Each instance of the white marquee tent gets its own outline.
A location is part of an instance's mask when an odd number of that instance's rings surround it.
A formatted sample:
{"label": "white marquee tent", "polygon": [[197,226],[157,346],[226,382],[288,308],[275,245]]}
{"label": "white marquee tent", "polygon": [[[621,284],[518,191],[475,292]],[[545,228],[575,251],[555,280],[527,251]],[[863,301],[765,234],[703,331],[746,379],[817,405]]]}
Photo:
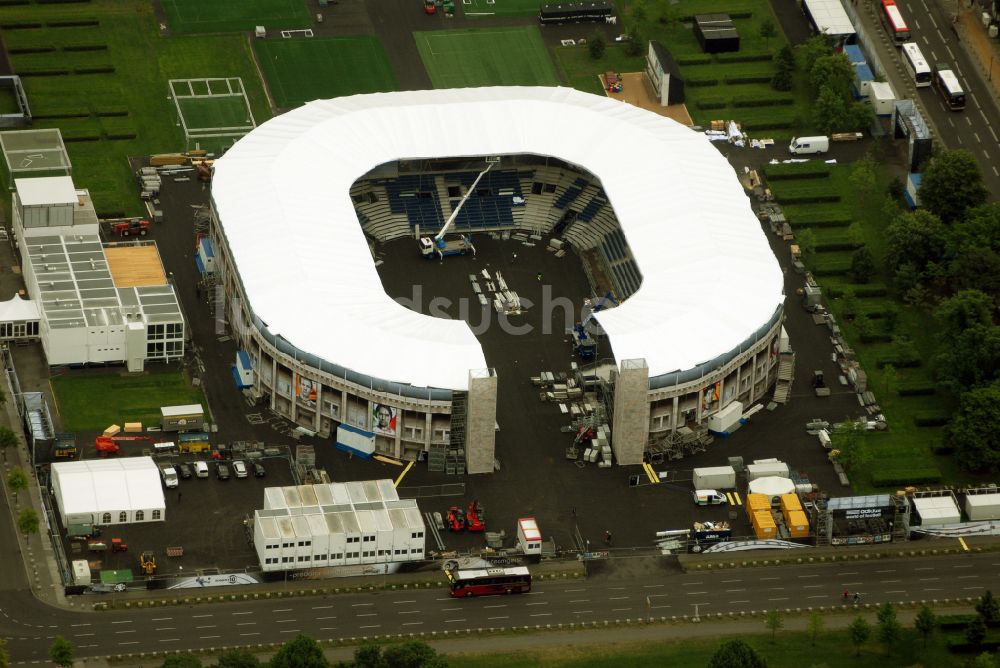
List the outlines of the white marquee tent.
{"label": "white marquee tent", "polygon": [[165,520],[165,501],[157,466],[150,457],[129,457],[56,463],[52,465],[52,489],[56,499],[63,525],[80,524],[109,525],[161,521]]}
{"label": "white marquee tent", "polygon": [[599,176],[644,279],[640,289],[621,305],[598,316],[618,359],[645,358],[651,376],[689,369],[734,349],[768,321],[783,301],[783,274],[731,166],[703,135],[660,115],[618,101],[565,88],[497,87],[370,94],[315,101],[272,119],[245,136],[216,163],[212,195],[232,259],[237,266],[251,309],[271,330],[301,350],[378,378],[429,387],[467,389],[469,371],[487,367],[481,346],[465,322],[420,315],[391,300],[383,288],[348,192],[355,180],[380,165],[397,160],[530,154],[559,158]]}

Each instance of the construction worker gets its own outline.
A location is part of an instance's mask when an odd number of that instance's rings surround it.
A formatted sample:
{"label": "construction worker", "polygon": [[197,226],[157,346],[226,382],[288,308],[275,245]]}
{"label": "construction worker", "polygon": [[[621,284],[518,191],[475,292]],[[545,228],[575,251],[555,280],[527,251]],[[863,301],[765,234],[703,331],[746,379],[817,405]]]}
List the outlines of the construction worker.
{"label": "construction worker", "polygon": [[536,276],[537,280],[537,281],[541,282],[543,278],[543,276],[542,272],[538,272]]}
{"label": "construction worker", "polygon": [[849,597],[849,593],[848,589],[845,588],[843,592],[843,599],[845,602],[847,601]]}
{"label": "construction worker", "polygon": [[604,540],[605,544],[609,546],[612,544],[612,535],[610,531],[605,531]]}

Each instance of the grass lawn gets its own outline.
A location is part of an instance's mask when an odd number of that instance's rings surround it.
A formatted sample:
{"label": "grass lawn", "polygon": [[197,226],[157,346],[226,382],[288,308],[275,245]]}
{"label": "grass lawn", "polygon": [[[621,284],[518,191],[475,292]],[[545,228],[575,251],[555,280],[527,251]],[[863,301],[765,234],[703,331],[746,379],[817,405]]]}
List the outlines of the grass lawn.
{"label": "grass lawn", "polygon": [[101,431],[111,424],[121,424],[125,421],[141,422],[145,425],[159,425],[160,407],[174,405],[201,404],[208,413],[208,405],[201,390],[190,386],[183,371],[156,371],[137,376],[128,376],[116,374],[70,374],[54,377],[50,381],[58,406],[64,429],[68,431]]}
{"label": "grass lawn", "polygon": [[206,97],[202,98],[188,98],[179,100],[179,104],[189,130],[213,128],[250,128],[251,124],[246,105],[240,97]]}
{"label": "grass lawn", "polygon": [[311,17],[304,2],[299,0],[162,0],[171,30],[177,33],[195,33],[253,31],[257,25],[263,25],[268,29],[296,29],[312,27]]}
{"label": "grass lawn", "polygon": [[587,46],[556,47],[554,51],[559,70],[570,87],[586,92],[604,96],[605,92],[597,75],[608,71],[623,72],[631,72],[642,71],[645,67],[645,56],[628,56],[623,45],[609,43],[602,58],[597,60],[591,59]]}
{"label": "grass lawn", "polygon": [[500,28],[423,32],[414,33],[421,58],[435,88],[451,88],[507,85],[544,86],[559,86],[559,80],[536,26],[519,28]]}
{"label": "grass lawn", "polygon": [[390,67],[384,48],[376,38],[368,36],[299,40],[272,40],[258,41],[255,46],[267,82],[276,104],[282,108],[296,107],[308,101],[355,94],[394,91],[398,85]]}
{"label": "grass lawn", "polygon": [[[127,163],[127,156],[184,150],[185,146],[172,101],[167,96],[167,81],[172,78],[241,77],[258,124],[270,117],[270,110],[253,63],[247,38],[239,35],[188,37],[162,37],[150,3],[140,0],[94,0],[85,4],[40,4],[0,7],[0,21],[18,21],[42,24],[40,28],[5,30],[4,36],[8,49],[51,48],[55,50],[42,54],[11,54],[11,60],[16,73],[43,67],[71,71],[102,64],[115,68],[111,72],[49,76],[21,76],[33,113],[47,118],[36,119],[36,127],[59,127],[64,133],[76,185],[90,190],[100,216],[138,215],[144,212]],[[51,21],[97,21],[88,27],[52,27]],[[94,50],[76,51],[81,45]]]}
{"label": "grass lawn", "polygon": [[462,0],[461,5],[466,16],[474,17],[478,15],[487,16],[519,16],[537,15],[541,6],[545,4],[551,4],[550,0],[491,0]]}
{"label": "grass lawn", "polygon": [[[862,647],[860,656],[856,656],[846,631],[827,631],[820,634],[814,646],[805,633],[779,631],[773,643],[768,635],[744,635],[739,637],[752,646],[767,662],[768,668],[805,668],[822,665],[826,668],[899,668],[919,665],[946,668],[963,665],[954,655],[948,654],[941,634],[932,635],[925,650],[913,631],[907,627],[890,657],[876,642],[869,642]],[[526,668],[543,667],[603,668],[607,666],[627,666],[631,668],[689,667],[696,668],[707,666],[712,655],[721,644],[730,638],[721,634],[716,638],[695,638],[659,643],[620,644],[606,649],[589,645],[536,648],[516,653],[485,655],[447,655],[447,664],[453,668],[476,668],[485,665],[495,668]]]}
{"label": "grass lawn", "polygon": [[[824,289],[827,305],[835,316],[847,341],[851,343],[868,378],[868,384],[889,422],[889,431],[868,434],[873,459],[851,478],[852,486],[858,494],[874,491],[870,473],[935,467],[941,471],[944,482],[954,484],[974,481],[958,468],[951,457],[934,455],[930,449],[942,441],[942,427],[916,426],[915,419],[920,414],[950,412],[954,407],[954,400],[943,392],[922,396],[899,396],[898,388],[909,385],[933,383],[933,362],[938,346],[932,329],[926,326],[930,315],[924,311],[899,302],[891,296],[863,296],[859,292],[874,284],[889,285],[891,277],[881,270],[868,285],[855,285],[845,275],[821,275],[816,278]],[[797,235],[803,228],[794,221],[838,220],[838,226],[810,227],[817,243],[855,239],[862,242],[872,253],[877,265],[881,267],[886,250],[885,235],[888,219],[878,202],[862,197],[850,180],[851,166],[830,165],[828,177],[792,180],[773,180],[768,182],[777,199],[809,193],[840,194],[840,202],[790,205],[784,209]],[[891,329],[880,318],[871,320],[874,331],[909,338],[921,359],[920,367],[896,368],[888,374],[877,365],[880,359],[893,356],[896,350],[893,342],[863,343],[856,324],[845,317],[846,299],[832,294],[849,290],[857,293],[857,310],[863,313],[898,311],[897,321]],[[805,258],[805,264],[813,271],[849,266],[852,251],[813,252]],[[875,193],[885,193],[886,174],[879,174]],[[780,170],[815,169],[815,163],[807,163],[797,168],[781,166]]]}

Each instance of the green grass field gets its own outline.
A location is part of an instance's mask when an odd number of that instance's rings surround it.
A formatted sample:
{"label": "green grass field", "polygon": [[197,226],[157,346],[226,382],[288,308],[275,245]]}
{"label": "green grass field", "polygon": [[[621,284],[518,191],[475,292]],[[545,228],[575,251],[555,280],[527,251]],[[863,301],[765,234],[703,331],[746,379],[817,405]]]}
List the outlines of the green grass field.
{"label": "green grass field", "polygon": [[421,32],[414,33],[421,58],[435,88],[455,88],[505,85],[554,86],[560,83],[537,26],[519,28],[494,28],[479,30],[464,30]]}
{"label": "green grass field", "polygon": [[[932,329],[926,326],[930,315],[920,309],[902,304],[890,296],[856,297],[858,311],[863,313],[896,310],[899,318],[891,328],[880,319],[870,320],[876,331],[909,338],[920,356],[920,367],[897,368],[888,375],[878,367],[877,360],[895,354],[895,344],[891,342],[863,343],[856,324],[845,317],[846,301],[841,297],[831,297],[831,291],[859,291],[868,286],[853,284],[845,275],[824,275],[816,278],[824,289],[827,304],[856,353],[868,377],[868,384],[889,422],[888,432],[868,434],[872,457],[862,470],[850,476],[854,492],[861,493],[875,491],[871,481],[871,473],[917,468],[939,468],[946,483],[957,484],[974,481],[958,468],[950,457],[934,455],[930,448],[942,442],[942,427],[917,426],[914,420],[918,414],[948,412],[953,409],[953,399],[942,392],[927,396],[900,396],[897,391],[900,386],[933,383],[933,361],[938,345]],[[785,206],[785,213],[797,235],[802,234],[798,219],[804,226],[817,219],[845,219],[858,222],[852,229],[844,225],[809,228],[817,245],[855,238],[865,244],[880,267],[886,251],[885,230],[889,222],[879,205],[865,200],[850,179],[852,167],[831,165],[827,178],[773,181],[769,183],[777,199],[798,193],[823,191],[841,195],[841,201],[833,203],[799,204]],[[811,270],[850,266],[852,251],[813,252],[803,260]],[[888,176],[880,172],[874,192],[884,193]],[[888,284],[891,278],[881,272],[870,281],[875,284]],[[801,169],[812,169],[807,162]],[[782,170],[797,169],[781,166]]]}
{"label": "green grass field", "polygon": [[622,44],[608,44],[602,58],[598,60],[591,58],[587,46],[581,45],[555,48],[554,52],[559,69],[569,86],[582,91],[604,96],[605,92],[597,75],[608,71],[623,72],[631,72],[642,71],[645,67],[645,56],[628,56]]}
{"label": "green grass field", "polygon": [[550,0],[495,0],[491,1],[485,0],[459,0],[456,4],[460,2],[466,16],[473,17],[478,15],[485,16],[526,16],[537,15],[541,6],[545,4],[550,4]]}
{"label": "green grass field", "polygon": [[162,0],[171,30],[177,33],[199,33],[253,31],[256,25],[262,25],[269,29],[298,29],[311,27],[312,20],[303,0]]}
{"label": "green grass field", "polygon": [[101,431],[111,424],[121,424],[125,421],[141,422],[145,425],[159,425],[161,406],[200,404],[208,411],[208,405],[201,390],[190,386],[183,372],[177,371],[157,371],[138,376],[127,376],[115,374],[69,374],[52,378],[50,382],[55,396],[64,429],[68,431]]}
{"label": "green grass field", "polygon": [[[882,645],[873,640],[862,646],[860,656],[856,656],[846,631],[833,630],[820,633],[815,645],[811,644],[807,635],[801,632],[779,631],[773,643],[769,634],[739,636],[766,660],[768,668],[899,668],[920,666],[949,668],[967,665],[966,658],[948,654],[942,633],[933,634],[925,647],[912,629],[912,624],[904,623],[903,636],[888,657]],[[476,668],[485,665],[495,668],[604,668],[608,666],[627,666],[631,668],[701,668],[708,665],[713,652],[725,641],[731,638],[720,631],[720,636],[713,638],[687,638],[683,640],[653,643],[618,644],[605,648],[587,644],[525,650],[520,652],[488,655],[470,654],[447,654],[447,664],[453,668]]]}
{"label": "green grass field", "polygon": [[189,130],[195,130],[209,128],[228,128],[241,127],[249,129],[251,125],[246,106],[241,98],[235,97],[218,97],[214,98],[188,98],[179,100],[179,104]]}
{"label": "green grass field", "polygon": [[[40,4],[0,7],[0,21],[23,21],[44,25],[40,28],[3,31],[7,49],[52,48],[45,54],[11,54],[15,73],[43,67],[71,71],[100,64],[115,68],[111,72],[49,76],[21,76],[33,113],[47,118],[36,119],[35,127],[58,127],[63,131],[77,187],[89,188],[100,216],[137,215],[144,212],[127,163],[127,156],[183,150],[185,146],[172,101],[165,95],[169,78],[242,77],[255,118],[260,124],[271,115],[245,36],[162,37],[150,3],[140,0],[94,0],[85,4]],[[98,25],[82,27],[51,27],[47,23],[64,20],[95,20]],[[74,51],[82,46],[95,50]]]}
{"label": "green grass field", "polygon": [[365,36],[343,38],[259,41],[255,45],[260,63],[275,103],[282,108],[292,108],[308,101],[355,94],[392,91],[397,89],[398,85],[389,65],[384,48],[376,38]]}

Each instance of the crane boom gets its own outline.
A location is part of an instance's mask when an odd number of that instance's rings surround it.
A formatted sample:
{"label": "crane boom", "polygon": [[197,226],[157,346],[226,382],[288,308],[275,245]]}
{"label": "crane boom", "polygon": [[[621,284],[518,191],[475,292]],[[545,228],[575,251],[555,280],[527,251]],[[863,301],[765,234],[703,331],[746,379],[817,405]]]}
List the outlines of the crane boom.
{"label": "crane boom", "polygon": [[490,162],[487,166],[477,177],[464,196],[459,202],[439,232],[434,238],[435,242],[442,238],[453,223],[465,203],[474,191],[479,182],[486,173],[494,166],[495,162]]}

